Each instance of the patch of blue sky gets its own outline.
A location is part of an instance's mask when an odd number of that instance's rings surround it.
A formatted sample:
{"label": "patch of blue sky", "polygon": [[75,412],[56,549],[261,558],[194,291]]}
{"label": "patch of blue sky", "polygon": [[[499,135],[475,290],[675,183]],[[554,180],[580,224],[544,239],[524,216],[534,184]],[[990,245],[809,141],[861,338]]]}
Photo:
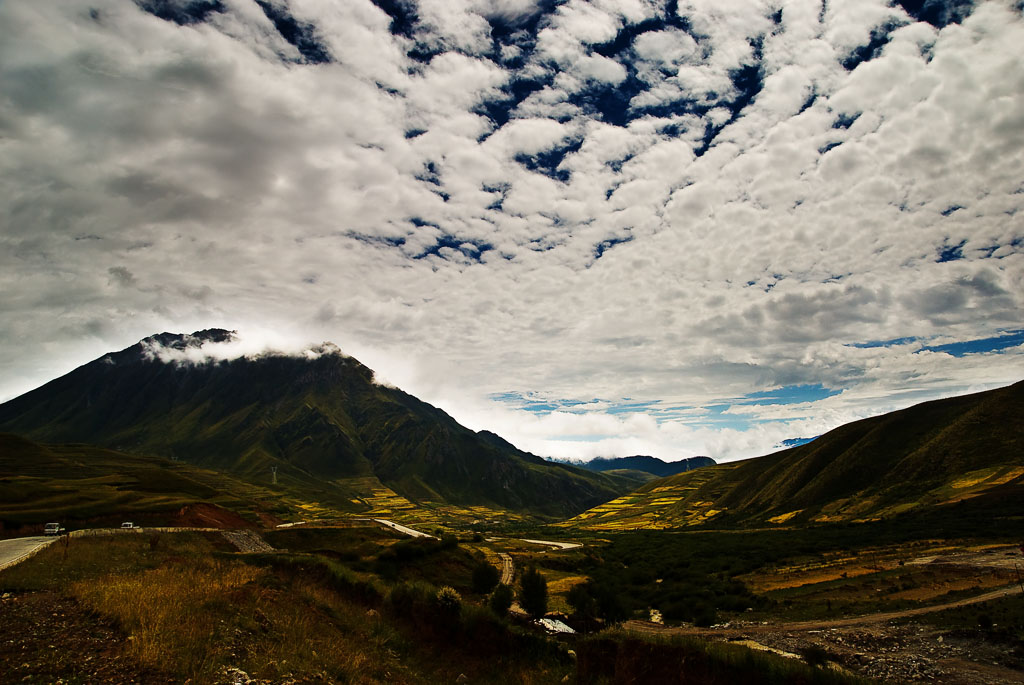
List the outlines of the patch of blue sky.
{"label": "patch of blue sky", "polygon": [[1024,344],[1024,329],[1009,331],[999,336],[923,347],[922,350],[946,353],[955,357],[963,357],[967,355],[1001,351]]}
{"label": "patch of blue sky", "polygon": [[742,405],[783,405],[816,402],[841,393],[842,391],[828,388],[820,384],[790,385],[767,391],[752,393],[745,395],[736,403]]}
{"label": "patch of blue sky", "polygon": [[[996,336],[936,345],[929,345],[923,344],[916,352],[924,351],[943,352],[955,357],[961,357],[972,354],[995,352],[1024,344],[1024,329],[1019,329],[1004,332]],[[891,339],[848,344],[849,347],[865,349],[870,348],[890,347],[923,343],[923,339],[916,337],[903,337]]]}
{"label": "patch of blue sky", "polygon": [[718,404],[704,407],[707,413],[693,420],[685,422],[690,426],[698,428],[731,429],[739,431],[747,430],[760,421],[752,421],[747,414],[726,413],[735,405],[727,404]]}
{"label": "patch of blue sky", "polygon": [[886,340],[871,341],[859,343],[852,343],[847,346],[862,349],[898,346],[916,343],[920,341],[920,338],[914,337],[903,337]]}
{"label": "patch of blue sky", "polygon": [[701,417],[707,413],[699,408],[687,405],[675,406],[659,407],[652,409],[650,414],[656,418],[659,422],[665,420],[688,420]]}
{"label": "patch of blue sky", "polygon": [[568,400],[541,398],[535,398],[531,393],[504,392],[500,393],[492,393],[488,395],[489,399],[511,405],[518,409],[540,414],[546,414],[558,411],[569,412],[585,411],[587,406],[601,402],[597,399],[587,401],[583,400]]}
{"label": "patch of blue sky", "polygon": [[816,437],[806,438],[792,438],[783,440],[774,446],[777,448],[790,448],[807,444],[817,439],[817,435]]}
{"label": "patch of blue sky", "polygon": [[651,401],[649,402],[637,402],[613,404],[603,410],[607,413],[612,414],[643,413],[651,413],[658,408],[660,401]]}

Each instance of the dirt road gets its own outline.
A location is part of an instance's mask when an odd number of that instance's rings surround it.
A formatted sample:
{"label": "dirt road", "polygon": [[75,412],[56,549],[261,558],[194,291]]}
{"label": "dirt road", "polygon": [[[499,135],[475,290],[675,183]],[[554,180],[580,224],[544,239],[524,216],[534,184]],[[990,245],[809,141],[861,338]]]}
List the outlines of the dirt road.
{"label": "dirt road", "polygon": [[913,621],[893,623],[895,619],[907,618],[1021,594],[1021,588],[1015,585],[952,602],[905,610],[838,619],[763,624],[739,622],[711,628],[667,627],[645,621],[628,621],[622,626],[627,631],[659,635],[686,635],[731,642],[795,658],[809,648],[824,649],[830,661],[857,675],[884,682],[940,682],[952,685],[1004,685],[1024,683],[1024,676],[1004,645],[979,637],[964,636],[920,622]]}
{"label": "dirt road", "polygon": [[511,585],[514,577],[514,566],[513,561],[510,555],[502,552],[499,556],[502,562],[502,575],[500,580],[500,584]]}
{"label": "dirt road", "polygon": [[868,625],[971,605],[1021,593],[1021,586],[1013,585],[979,595],[951,602],[899,611],[887,612],[837,619],[760,624],[756,623],[731,625],[716,628],[680,627],[669,627],[645,621],[631,620],[623,624],[624,628],[631,631],[667,635],[677,634],[698,635],[729,636],[733,634],[804,631]]}

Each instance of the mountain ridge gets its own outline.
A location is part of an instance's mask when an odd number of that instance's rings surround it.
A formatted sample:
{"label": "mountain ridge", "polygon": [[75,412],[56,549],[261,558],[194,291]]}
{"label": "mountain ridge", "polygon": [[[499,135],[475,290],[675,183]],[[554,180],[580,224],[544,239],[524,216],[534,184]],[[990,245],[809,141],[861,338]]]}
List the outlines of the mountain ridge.
{"label": "mountain ridge", "polygon": [[664,477],[706,466],[712,466],[716,464],[715,460],[706,456],[696,456],[673,461],[666,461],[656,457],[645,455],[635,455],[624,457],[597,457],[588,461],[551,459],[596,472],[603,472],[623,470],[639,471],[647,473],[657,477]]}
{"label": "mountain ridge", "polygon": [[470,431],[441,410],[400,390],[375,383],[373,371],[332,345],[324,345],[297,356],[271,352],[228,359],[205,358],[206,346],[233,341],[232,331],[208,329],[188,335],[165,333],[150,336],[121,351],[109,353],[0,406],[0,429],[46,443],[86,442],[113,449],[172,458],[251,477],[278,466],[281,478],[339,482],[374,477],[408,499],[495,507],[561,518],[623,493],[631,486],[626,480],[555,464],[520,450],[493,434]]}
{"label": "mountain ridge", "polygon": [[1024,414],[1024,381],[1003,388],[923,403],[902,410],[842,425],[809,443],[761,457],[727,463],[648,482],[634,492],[575,517],[566,524],[610,529],[642,527],[669,528],[710,524],[725,527],[812,524],[867,521],[970,500],[971,506],[998,505],[1011,494],[1024,495],[1024,432],[1019,417]]}

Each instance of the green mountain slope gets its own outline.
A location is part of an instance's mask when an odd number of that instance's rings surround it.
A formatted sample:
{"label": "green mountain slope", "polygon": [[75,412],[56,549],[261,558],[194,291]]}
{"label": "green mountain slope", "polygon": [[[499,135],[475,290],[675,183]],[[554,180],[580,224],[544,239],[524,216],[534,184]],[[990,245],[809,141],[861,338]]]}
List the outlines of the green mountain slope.
{"label": "green mountain slope", "polygon": [[282,500],[282,488],[271,489],[243,482],[225,474],[157,457],[142,457],[82,444],[42,445],[18,436],[0,433],[0,531],[32,526],[40,529],[45,521],[56,520],[70,527],[117,525],[127,519],[141,525],[239,526],[294,516],[295,509]]}
{"label": "green mountain slope", "polygon": [[763,457],[709,467],[650,482],[631,494],[589,510],[566,524],[609,529],[662,528],[704,524],[712,520],[716,526],[780,525],[871,520],[911,511],[970,500],[973,506],[988,503],[1001,506],[1024,491],[1024,382],[1001,389],[921,404],[907,409],[842,426],[807,444]]}
{"label": "green mountain slope", "polygon": [[345,495],[351,484],[378,480],[399,494],[416,501],[484,506],[550,516],[568,516],[627,491],[625,481],[542,460],[519,450],[492,433],[470,431],[438,409],[399,390],[376,384],[371,370],[328,344],[301,356],[268,355],[227,361],[165,362],[164,357],[201,359],[205,346],[231,340],[231,332],[215,329],[187,336],[164,333],[94,361],[27,394],[0,405],[0,429],[46,442],[85,442],[134,453],[167,457],[252,478],[266,479],[274,466],[282,483],[335,484]]}

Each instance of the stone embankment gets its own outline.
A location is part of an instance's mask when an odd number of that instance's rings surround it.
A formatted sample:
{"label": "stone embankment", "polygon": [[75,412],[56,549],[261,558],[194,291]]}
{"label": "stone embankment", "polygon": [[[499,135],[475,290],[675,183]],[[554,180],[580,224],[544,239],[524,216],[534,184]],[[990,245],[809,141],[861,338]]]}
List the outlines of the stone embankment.
{"label": "stone embankment", "polygon": [[247,553],[268,553],[277,551],[265,541],[255,531],[242,529],[244,530],[226,531],[222,531],[222,535],[237,548],[240,552]]}

